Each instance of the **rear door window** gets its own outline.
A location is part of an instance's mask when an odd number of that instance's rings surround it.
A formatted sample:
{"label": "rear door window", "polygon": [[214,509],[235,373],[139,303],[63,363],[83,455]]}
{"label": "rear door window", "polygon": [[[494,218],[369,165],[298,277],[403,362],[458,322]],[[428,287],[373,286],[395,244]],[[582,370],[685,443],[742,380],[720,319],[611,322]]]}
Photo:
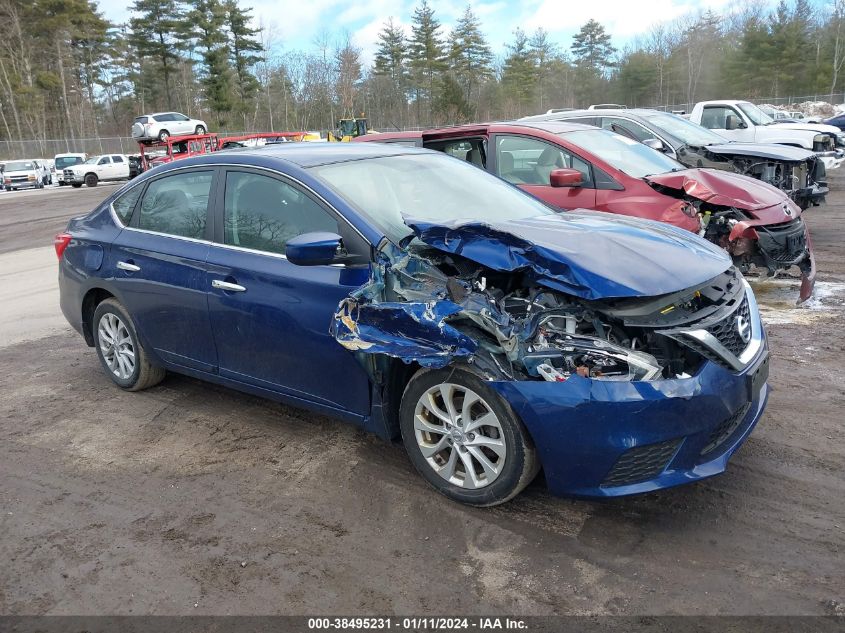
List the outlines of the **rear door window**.
{"label": "rear door window", "polygon": [[208,205],[213,173],[209,171],[191,171],[158,178],[149,184],[144,194],[138,214],[137,228],[170,235],[199,239],[205,239]]}
{"label": "rear door window", "polygon": [[114,163],[123,163],[124,161],[122,157],[118,155],[113,155],[111,158]]}

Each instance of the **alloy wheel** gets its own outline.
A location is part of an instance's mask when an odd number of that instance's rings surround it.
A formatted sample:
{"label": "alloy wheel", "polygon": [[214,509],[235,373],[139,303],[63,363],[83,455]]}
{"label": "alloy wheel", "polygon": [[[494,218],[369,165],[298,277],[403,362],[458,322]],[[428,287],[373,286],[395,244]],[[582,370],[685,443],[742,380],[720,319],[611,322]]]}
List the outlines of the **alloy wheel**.
{"label": "alloy wheel", "polygon": [[101,318],[98,325],[98,334],[99,346],[104,360],[112,373],[121,380],[130,380],[135,370],[136,359],[135,354],[135,347],[128,329],[121,319],[113,313],[107,312]]}
{"label": "alloy wheel", "polygon": [[452,383],[443,383],[430,388],[422,394],[415,407],[414,418],[415,440],[425,460],[438,475],[452,484],[467,489],[476,489],[486,487],[496,480],[502,472],[507,456],[507,449],[500,421],[488,403],[480,396],[468,388]]}

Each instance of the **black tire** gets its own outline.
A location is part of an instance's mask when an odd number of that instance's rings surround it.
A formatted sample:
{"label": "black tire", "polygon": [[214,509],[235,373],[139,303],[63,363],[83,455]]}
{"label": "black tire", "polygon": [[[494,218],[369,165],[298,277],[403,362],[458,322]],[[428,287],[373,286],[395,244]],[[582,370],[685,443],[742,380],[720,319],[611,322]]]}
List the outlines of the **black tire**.
{"label": "black tire", "polygon": [[[533,441],[524,426],[508,403],[504,400],[469,368],[451,368],[437,369],[422,369],[412,377],[405,389],[400,407],[400,427],[404,445],[411,461],[419,473],[439,492],[452,499],[465,504],[482,507],[498,505],[511,499],[524,489],[534,478],[540,469]],[[415,410],[418,400],[431,388],[444,383],[451,383],[470,390],[482,398],[491,411],[497,417],[507,451],[501,471],[492,482],[482,487],[471,489],[455,484],[441,477],[423,455],[416,439],[414,424]],[[453,445],[449,449],[454,451],[459,449]]]}
{"label": "black tire", "polygon": [[61,186],[65,186],[67,183],[63,181],[59,181],[58,184],[61,188]]}
{"label": "black tire", "polygon": [[84,182],[87,187],[96,187],[98,183],[98,176],[93,173],[87,173],[84,179]]}
{"label": "black tire", "polygon": [[166,130],[161,130],[157,137],[159,141],[165,141],[170,135],[168,131]]}
{"label": "black tire", "polygon": [[200,125],[196,127],[195,132],[196,135],[202,135],[206,133],[206,129],[202,126]]}
{"label": "black tire", "polygon": [[82,184],[83,183],[71,183],[72,187],[75,188],[81,188]]}
{"label": "black tire", "polygon": [[[110,298],[101,302],[95,310],[92,322],[92,329],[98,357],[104,370],[116,385],[127,391],[139,391],[155,386],[163,380],[166,374],[166,369],[151,364],[146,353],[138,339],[134,323],[126,310],[118,300]],[[100,341],[98,330],[101,319],[108,314],[112,314],[118,317],[125,326],[128,332],[135,355],[135,363],[134,370],[131,375],[124,379],[116,375],[108,365]]]}

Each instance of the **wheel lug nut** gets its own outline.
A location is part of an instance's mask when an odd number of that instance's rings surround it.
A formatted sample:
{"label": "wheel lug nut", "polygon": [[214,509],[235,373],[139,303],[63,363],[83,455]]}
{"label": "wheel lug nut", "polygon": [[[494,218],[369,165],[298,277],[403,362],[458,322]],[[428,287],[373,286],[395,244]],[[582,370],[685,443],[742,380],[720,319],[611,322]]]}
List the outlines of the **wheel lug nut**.
{"label": "wheel lug nut", "polygon": [[475,439],[475,434],[471,432],[467,434],[467,438],[470,442],[471,441]]}

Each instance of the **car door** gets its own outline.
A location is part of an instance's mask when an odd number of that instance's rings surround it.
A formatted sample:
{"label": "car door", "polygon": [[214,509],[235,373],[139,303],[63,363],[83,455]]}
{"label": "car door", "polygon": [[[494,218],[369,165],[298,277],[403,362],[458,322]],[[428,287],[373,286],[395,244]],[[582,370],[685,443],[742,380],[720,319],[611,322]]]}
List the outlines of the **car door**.
{"label": "car door", "polygon": [[128,178],[128,164],[122,155],[111,155],[111,161],[109,177],[111,179],[115,179]]}
{"label": "car door", "polygon": [[[591,165],[564,147],[539,139],[517,134],[495,134],[492,139],[495,149],[495,162],[493,169],[495,174],[531,194],[562,209],[593,208],[596,201],[596,194]],[[550,187],[550,171],[563,168],[577,169],[582,175],[582,185],[578,187]]]}
{"label": "car door", "polygon": [[177,129],[176,134],[183,134],[194,133],[190,123],[190,119],[186,116],[179,113],[170,113],[173,120],[173,127]]}
{"label": "car door", "polygon": [[346,222],[301,186],[272,172],[228,168],[217,198],[219,229],[209,255],[206,287],[209,293],[209,308],[221,376],[362,415],[369,412],[369,380],[354,355],[338,344],[328,330],[340,301],[368,281],[368,266],[296,266],[284,257],[286,241],[295,236],[320,230],[342,235],[347,249],[369,260],[369,246]]}
{"label": "car door", "polygon": [[118,207],[124,208],[132,202],[123,199],[131,195],[141,198],[134,206],[128,225],[117,237],[112,245],[107,265],[111,267],[117,294],[132,316],[141,337],[162,359],[180,366],[207,372],[214,372],[217,360],[208,312],[206,280],[206,263],[212,227],[208,214],[208,204],[215,170],[206,168],[166,172],[157,178],[130,189],[114,202],[115,211],[120,218]]}
{"label": "car door", "polygon": [[111,174],[112,164],[111,158],[108,156],[102,156],[98,161],[96,167],[96,172],[99,180],[108,180]]}

